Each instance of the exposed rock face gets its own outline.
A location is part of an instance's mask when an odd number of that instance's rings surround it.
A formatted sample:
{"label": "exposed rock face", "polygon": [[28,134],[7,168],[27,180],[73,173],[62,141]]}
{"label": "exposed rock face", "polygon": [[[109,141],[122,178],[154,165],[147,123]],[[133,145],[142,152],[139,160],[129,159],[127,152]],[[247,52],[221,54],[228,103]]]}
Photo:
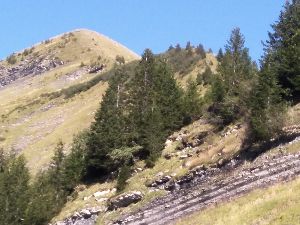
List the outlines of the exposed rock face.
{"label": "exposed rock face", "polygon": [[141,192],[137,191],[134,192],[126,193],[115,197],[109,200],[108,205],[108,210],[114,210],[119,208],[126,207],[131,204],[139,202],[142,198],[143,196]]}
{"label": "exposed rock face", "polygon": [[171,177],[169,176],[163,176],[157,179],[152,182],[150,182],[147,184],[146,185],[146,186],[151,187],[156,187],[160,185],[164,184],[170,181],[171,179]]}
{"label": "exposed rock face", "polygon": [[16,80],[29,75],[38,75],[64,64],[64,62],[56,58],[52,58],[51,56],[39,56],[41,57],[33,58],[29,58],[21,62],[17,65],[12,67],[7,68],[3,66],[0,66],[0,87],[7,85]]}
{"label": "exposed rock face", "polygon": [[97,207],[93,207],[95,208],[84,209],[78,212],[75,212],[72,216],[68,218],[63,221],[56,222],[54,225],[94,225],[100,212],[105,211],[102,209]]}
{"label": "exposed rock face", "polygon": [[95,66],[89,69],[89,73],[96,73],[103,70],[105,68],[105,64],[102,64],[98,66]]}
{"label": "exposed rock face", "polygon": [[248,192],[257,188],[264,187],[274,184],[280,181],[290,180],[300,176],[300,153],[294,154],[280,154],[269,156],[262,156],[257,158],[251,165],[245,164],[237,165],[236,160],[229,162],[231,166],[238,165],[231,170],[227,170],[227,163],[222,170],[219,168],[209,168],[201,167],[193,169],[194,178],[187,184],[185,189],[175,191],[163,197],[157,199],[129,215],[124,215],[113,223],[116,224],[130,224],[134,225],[149,224],[161,225],[166,224],[173,224],[175,219],[203,209],[211,205],[240,196]]}

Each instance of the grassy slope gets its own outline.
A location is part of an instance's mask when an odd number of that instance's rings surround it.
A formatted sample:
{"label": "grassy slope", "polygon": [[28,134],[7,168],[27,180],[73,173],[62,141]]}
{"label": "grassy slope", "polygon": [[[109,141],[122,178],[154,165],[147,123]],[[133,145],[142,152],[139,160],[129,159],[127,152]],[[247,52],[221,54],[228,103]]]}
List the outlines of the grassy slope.
{"label": "grassy slope", "polygon": [[[0,89],[0,114],[2,117],[0,131],[0,145],[6,149],[12,148],[25,154],[32,172],[35,173],[48,163],[52,155],[55,144],[61,139],[68,145],[71,142],[73,135],[88,127],[93,119],[95,110],[99,107],[99,103],[107,87],[107,82],[100,82],[88,90],[69,99],[59,98],[52,99],[45,97],[41,97],[44,93],[54,92],[89,80],[98,75],[86,73],[71,80],[68,74],[81,69],[79,64],[89,65],[96,61],[106,65],[105,71],[109,71],[113,66],[117,55],[124,56],[126,62],[138,59],[137,55],[119,44],[103,36],[91,31],[85,30],[72,31],[72,35],[66,34],[50,39],[49,43],[44,43],[36,45],[32,54],[26,57],[33,57],[44,56],[50,54],[59,58],[65,62],[64,65],[40,75],[32,77],[26,77]],[[17,65],[23,56],[19,55]],[[8,66],[3,60],[0,64]]]}
{"label": "grassy slope", "polygon": [[275,185],[267,189],[262,189],[256,190],[240,198],[207,209],[182,219],[175,224],[179,225],[212,225],[210,224],[218,225],[229,224],[233,225],[252,224],[299,224],[300,218],[300,179],[298,179],[287,183]]}
{"label": "grassy slope", "polygon": [[[105,224],[113,220],[118,218],[121,214],[131,212],[146,204],[152,199],[165,194],[163,190],[152,192],[145,186],[145,183],[156,178],[158,173],[163,172],[163,174],[178,177],[186,173],[188,169],[202,164],[211,165],[216,163],[222,158],[230,158],[238,153],[244,136],[245,127],[241,125],[241,129],[235,130],[233,125],[228,127],[223,132],[214,132],[214,127],[208,124],[204,123],[199,120],[175,133],[175,135],[182,134],[186,134],[189,142],[200,133],[206,131],[210,132],[204,143],[199,146],[200,153],[196,154],[193,151],[186,149],[186,152],[191,152],[193,156],[181,161],[177,155],[184,153],[181,151],[177,151],[176,148],[180,142],[175,141],[163,150],[163,156],[167,153],[175,155],[168,161],[162,156],[153,169],[146,169],[133,175],[129,180],[125,192],[130,191],[141,191],[144,195],[144,199],[140,202],[131,206],[111,212],[103,213],[100,216],[97,224]],[[204,221],[204,224],[214,224],[215,218],[220,216],[219,224],[243,224],[243,220],[248,212],[238,209],[242,207],[249,207],[249,212],[259,217],[264,215],[269,209],[274,211],[275,215],[280,206],[278,203],[282,200],[291,201],[289,206],[296,210],[300,201],[296,194],[290,197],[289,196],[291,186],[293,190],[299,188],[300,181],[298,181],[276,186],[266,190],[258,190],[248,196],[242,198],[236,202],[225,204],[221,207],[209,209],[200,214],[196,214],[190,217],[184,218],[178,223],[183,224],[203,224],[198,221]],[[61,220],[71,215],[76,211],[83,208],[93,206],[100,206],[105,207],[105,202],[98,202],[92,197],[85,201],[83,197],[89,197],[95,192],[113,188],[116,182],[107,182],[100,184],[100,183],[89,186],[86,190],[82,191],[74,200],[68,202],[54,221]],[[300,104],[289,110],[289,118],[292,117],[294,121],[288,120],[286,125],[293,124],[300,120]],[[298,152],[300,149],[300,142],[296,142],[280,150],[288,152]],[[266,207],[264,212],[259,207],[255,213],[256,208],[255,203],[256,201],[260,202],[262,208]],[[233,217],[238,214],[235,221],[226,217],[227,213]],[[136,167],[144,168],[143,162],[139,162]],[[277,152],[279,148],[275,148],[268,153]],[[234,210],[229,211],[233,203]],[[280,194],[276,200],[277,190]],[[262,211],[261,214],[254,214]],[[261,201],[256,199],[262,198]],[[253,205],[250,201],[254,202]],[[246,224],[252,224],[247,222]]]}
{"label": "grassy slope", "polygon": [[[234,225],[251,224],[300,224],[300,178],[296,179],[296,180],[273,186],[266,189],[261,189],[253,191],[246,195],[228,202],[213,206],[200,212],[195,213],[179,220],[176,224],[179,225],[207,225],[213,224],[217,225],[230,224]],[[300,103],[289,110],[288,114],[287,125],[294,124],[299,124],[300,118]],[[280,146],[271,150],[267,154],[271,154],[280,150],[287,153],[295,153],[300,151],[300,143],[299,141],[285,146],[284,147]]]}

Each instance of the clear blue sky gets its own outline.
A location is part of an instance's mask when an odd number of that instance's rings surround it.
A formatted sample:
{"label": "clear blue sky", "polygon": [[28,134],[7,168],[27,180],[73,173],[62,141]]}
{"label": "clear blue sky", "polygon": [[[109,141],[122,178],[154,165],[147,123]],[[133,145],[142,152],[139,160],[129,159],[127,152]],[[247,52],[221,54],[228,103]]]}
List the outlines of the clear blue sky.
{"label": "clear blue sky", "polygon": [[0,23],[2,31],[0,37],[0,58],[4,58],[12,52],[26,48],[37,42],[67,31],[79,28],[88,28],[104,34],[121,43],[139,54],[146,48],[150,48],[156,53],[166,50],[170,44],[180,43],[184,47],[187,40],[196,45],[201,42],[206,48],[211,48],[215,52],[225,44],[233,27],[239,27],[246,38],[246,46],[250,48],[250,53],[254,60],[259,59],[262,53],[261,41],[267,39],[267,32],[271,30],[270,24],[277,20],[280,11],[285,0],[157,0],[58,0],[1,0],[0,11]]}

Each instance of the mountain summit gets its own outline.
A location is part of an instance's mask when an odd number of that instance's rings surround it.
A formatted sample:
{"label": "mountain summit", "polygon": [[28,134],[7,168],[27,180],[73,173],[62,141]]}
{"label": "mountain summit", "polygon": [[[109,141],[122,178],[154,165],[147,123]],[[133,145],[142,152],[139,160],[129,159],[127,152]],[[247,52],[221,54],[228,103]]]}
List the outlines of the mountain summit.
{"label": "mountain summit", "polygon": [[[34,173],[48,163],[52,155],[52,150],[59,139],[69,144],[74,134],[89,126],[93,118],[93,112],[97,109],[102,96],[107,87],[106,76],[116,63],[127,63],[140,58],[137,54],[113,40],[96,32],[84,29],[79,29],[53,37],[24,50],[10,55],[7,59],[0,62],[0,112],[2,123],[0,130],[0,145],[6,149],[11,149],[18,153],[22,152],[28,160],[28,164]],[[94,80],[97,84],[87,91],[75,96],[76,89]],[[58,95],[65,91],[73,90],[73,98]]]}

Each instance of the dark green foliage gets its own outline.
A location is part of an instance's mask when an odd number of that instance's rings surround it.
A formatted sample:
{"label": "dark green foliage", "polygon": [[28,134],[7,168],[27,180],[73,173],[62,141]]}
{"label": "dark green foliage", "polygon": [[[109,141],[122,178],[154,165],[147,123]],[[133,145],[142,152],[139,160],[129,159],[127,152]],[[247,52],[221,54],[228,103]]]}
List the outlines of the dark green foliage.
{"label": "dark green foliage", "polygon": [[277,135],[281,132],[283,126],[286,109],[286,103],[282,99],[282,90],[278,83],[276,76],[269,70],[269,66],[265,64],[262,69],[257,83],[251,92],[249,104],[251,111],[250,115],[251,137],[254,141],[261,141],[268,140],[273,137]]}
{"label": "dark green foliage", "polygon": [[110,81],[110,85],[101,103],[101,108],[97,112],[95,116],[95,121],[90,130],[87,145],[88,150],[87,161],[90,171],[97,171],[100,173],[105,173],[109,170],[114,170],[118,165],[113,163],[114,162],[109,155],[112,150],[120,148],[127,145],[128,138],[129,140],[126,124],[125,125],[126,119],[124,113],[126,113],[124,101],[125,89],[125,82],[129,79],[124,68],[119,68]]}
{"label": "dark green foliage", "polygon": [[133,131],[137,136],[137,143],[144,147],[145,153],[155,159],[162,149],[161,147],[161,143],[166,135],[171,131],[179,127],[181,122],[180,101],[181,93],[172,74],[165,61],[155,57],[150,50],[145,50],[142,60],[137,68],[136,73],[130,84],[129,96],[131,96],[132,104],[130,108],[131,120],[134,124]]}
{"label": "dark green foliage", "polygon": [[266,52],[267,58],[265,58],[266,63],[270,64],[270,69],[273,74],[277,77],[281,86],[289,91],[292,97],[292,100],[298,102],[300,99],[300,65],[299,61],[300,57],[300,31],[299,33],[300,25],[300,0],[294,0],[290,2],[288,1],[285,6],[279,17],[279,21],[272,25],[273,33],[269,33],[269,39],[266,46]]}
{"label": "dark green foliage", "polygon": [[54,185],[52,176],[54,171],[49,170],[52,172],[46,172],[42,173],[37,177],[35,182],[32,185],[30,195],[30,202],[29,202],[25,219],[24,224],[29,225],[34,225],[47,224],[60,210],[63,206],[66,201],[66,194],[62,191],[58,190],[56,186],[57,182]]}
{"label": "dark green foliage", "polygon": [[186,46],[185,50],[189,50],[192,49],[191,42],[189,40],[186,45]]}
{"label": "dark green foliage", "polygon": [[216,116],[223,120],[223,124],[227,124],[237,119],[246,114],[247,108],[247,99],[251,90],[252,85],[255,80],[256,69],[251,61],[247,48],[244,47],[244,36],[240,32],[240,28],[235,28],[232,32],[229,40],[224,50],[226,50],[218,67],[218,76],[215,76],[212,82],[212,89],[210,95],[213,103],[210,109],[213,116]]}
{"label": "dark green foliage", "polygon": [[174,49],[173,45],[170,45],[167,51],[170,51]]}
{"label": "dark green foliage", "polygon": [[199,44],[196,48],[196,52],[199,56],[200,54],[201,59],[205,59],[206,57],[206,53],[204,48],[202,44]]}
{"label": "dark green foliage", "polygon": [[175,49],[176,52],[180,52],[181,51],[181,47],[180,44],[176,44]]}
{"label": "dark green foliage", "polygon": [[224,56],[224,54],[222,48],[220,48],[218,52],[217,57],[218,62],[221,62]]}
{"label": "dark green foliage", "polygon": [[133,159],[134,155],[138,155],[148,158],[149,164],[153,164],[160,155],[163,146],[164,140],[171,131],[181,126],[181,93],[171,72],[164,60],[154,56],[150,50],[145,50],[139,65],[136,67],[134,76],[128,71],[124,70],[124,67],[119,69],[110,81],[110,85],[102,102],[101,107],[96,114],[95,121],[90,130],[87,143],[88,155],[87,153],[88,174],[91,176],[100,175],[117,169],[125,163],[129,163],[127,157]]}
{"label": "dark green foliage", "polygon": [[86,174],[86,159],[87,145],[88,133],[87,131],[83,131],[76,136],[74,137],[71,148],[71,151],[64,161],[64,168],[63,172],[64,180],[64,187],[67,192],[72,192],[74,187],[79,183]]}
{"label": "dark green foliage", "polygon": [[204,85],[211,84],[211,80],[213,79],[212,75],[213,77],[213,73],[210,68],[211,67],[206,67],[205,71],[201,74],[198,74],[197,76],[197,80],[196,80],[198,85],[202,84]]}
{"label": "dark green foliage", "polygon": [[26,212],[27,205],[29,200],[29,192],[28,194],[29,186],[29,172],[26,167],[26,163],[23,156],[16,157],[14,156],[10,156],[2,160],[6,162],[3,164],[3,169],[0,173],[0,218],[1,224],[6,225],[13,225],[18,224],[24,219]]}
{"label": "dark green foliage", "polygon": [[72,146],[71,153],[67,156],[64,155],[64,147],[62,142],[58,143],[49,169],[39,174],[33,183],[30,188],[30,200],[28,203],[25,218],[23,224],[30,225],[34,225],[47,224],[61,209],[67,200],[67,196],[72,193],[74,188],[82,178],[85,165],[84,164],[85,146],[84,144],[85,140],[85,132],[76,137]]}
{"label": "dark green foliage", "polygon": [[196,54],[194,54],[193,50],[194,49],[190,46],[187,51],[186,49],[176,48],[172,50],[170,50],[162,54],[160,54],[161,57],[167,60],[168,64],[174,72],[178,72],[183,75],[184,75],[192,71],[195,65],[201,60],[205,58],[205,52],[203,46],[201,45],[203,49],[203,53],[197,53],[197,47],[196,50]]}
{"label": "dark green foliage", "polygon": [[188,83],[187,89],[184,94],[183,101],[183,106],[185,114],[184,115],[184,124],[187,124],[201,116],[202,107],[203,103],[198,92],[196,82],[190,81]]}
{"label": "dark green foliage", "polygon": [[193,54],[193,48],[189,40],[186,45],[185,51],[186,50],[187,51],[187,55],[192,56]]}
{"label": "dark green foliage", "polygon": [[129,177],[130,179],[131,173],[131,169],[129,165],[125,164],[125,165],[121,167],[119,174],[118,173],[117,183],[116,187],[118,192],[120,192],[124,190],[126,186],[126,182]]}

